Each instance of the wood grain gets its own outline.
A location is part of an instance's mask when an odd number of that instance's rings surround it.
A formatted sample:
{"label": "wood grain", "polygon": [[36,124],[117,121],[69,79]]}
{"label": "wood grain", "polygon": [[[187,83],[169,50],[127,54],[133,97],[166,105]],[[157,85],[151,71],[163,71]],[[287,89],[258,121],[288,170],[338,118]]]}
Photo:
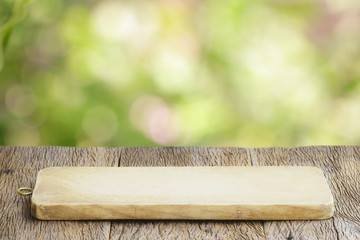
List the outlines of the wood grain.
{"label": "wood grain", "polygon": [[[110,239],[265,239],[261,222],[243,221],[113,221],[112,224]],[[198,148],[194,147],[184,148],[174,148],[125,148],[121,150],[120,166],[221,166],[238,165],[247,166],[251,165],[250,159],[245,149],[239,148]]]}
{"label": "wood grain", "polygon": [[[226,148],[130,148],[119,149],[85,148],[39,147],[0,147],[0,208],[0,239],[153,239],[271,239],[281,240],[344,239],[355,240],[360,239],[360,173],[360,147],[325,147],[275,148],[258,149]],[[320,167],[324,172],[334,196],[336,212],[333,219],[318,221],[147,221],[111,221],[111,227],[108,221],[78,221],[74,222],[38,221],[30,217],[30,202],[28,197],[23,197],[16,194],[16,189],[21,186],[34,186],[37,172],[43,168],[53,166],[112,166],[117,164],[116,159],[120,156],[120,166],[190,166],[205,165],[209,166],[236,165],[248,166],[252,165],[306,165]]]}
{"label": "wood grain", "polygon": [[[291,149],[287,148],[277,148],[255,149],[249,149],[253,160],[254,165],[266,166],[270,165],[274,166],[283,165],[290,166],[288,165],[317,166],[323,170],[328,181],[331,187],[332,181],[328,169],[324,168],[324,164],[328,161],[329,156],[325,148],[319,147],[307,147],[302,148]],[[327,219],[329,220],[317,221],[268,221],[264,222],[264,226],[267,239],[327,239],[331,240],[337,238],[337,233],[333,223],[333,219]],[[338,200],[338,194],[335,193],[333,187],[332,190],[336,203]]]}
{"label": "wood grain", "polygon": [[323,173],[319,168],[299,166],[294,167],[288,166],[204,166],[168,167],[55,167],[42,169],[38,174],[31,200],[31,211],[33,216],[39,219],[48,220],[131,219],[180,219],[225,220],[265,220],[326,219],[332,217],[334,207],[333,198]]}
{"label": "wood grain", "polygon": [[299,158],[306,158],[305,162],[316,165],[322,168],[327,174],[330,186],[334,195],[336,212],[333,221],[335,229],[338,234],[338,239],[347,239],[351,240],[356,239],[360,239],[360,158],[360,147],[344,147],[335,146],[331,147],[319,147],[314,149],[306,148],[291,149],[291,154]]}
{"label": "wood grain", "polygon": [[119,157],[117,149],[95,148],[78,148],[56,147],[0,147],[0,183],[1,187],[0,198],[1,202],[0,207],[0,239],[108,239],[110,232],[110,221],[70,221],[66,222],[40,221],[35,219],[30,216],[30,198],[18,195],[16,189],[23,186],[34,187],[37,173],[43,168],[55,166],[116,166]]}
{"label": "wood grain", "polygon": [[[329,147],[305,147],[290,149],[290,154],[293,159],[293,162],[302,162],[302,164],[317,166],[324,170],[335,199],[335,214],[333,218],[333,223],[334,229],[338,236],[338,239],[347,239],[351,240],[360,239],[360,155],[360,147],[341,147],[337,146]],[[327,234],[329,235],[329,230]]]}

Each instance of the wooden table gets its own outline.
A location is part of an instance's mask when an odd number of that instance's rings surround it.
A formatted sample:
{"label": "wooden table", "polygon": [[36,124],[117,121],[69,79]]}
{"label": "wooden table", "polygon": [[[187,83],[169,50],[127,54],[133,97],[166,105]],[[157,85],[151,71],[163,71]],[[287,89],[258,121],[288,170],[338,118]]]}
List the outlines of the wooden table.
{"label": "wooden table", "polygon": [[[217,148],[195,147],[133,148],[81,148],[59,147],[0,147],[0,239],[280,239],[284,240],[311,239],[360,239],[360,147],[324,147],[274,148],[253,149],[249,148]],[[196,165],[220,166],[237,165],[249,166],[254,165],[306,165],[320,167],[324,172],[329,183],[335,199],[336,212],[332,219],[320,221],[146,221],[142,220],[94,221],[41,221],[33,219],[30,214],[30,198],[18,195],[15,190],[20,187],[34,187],[37,173],[41,169],[54,166],[105,166],[114,167],[137,166],[194,166]]]}

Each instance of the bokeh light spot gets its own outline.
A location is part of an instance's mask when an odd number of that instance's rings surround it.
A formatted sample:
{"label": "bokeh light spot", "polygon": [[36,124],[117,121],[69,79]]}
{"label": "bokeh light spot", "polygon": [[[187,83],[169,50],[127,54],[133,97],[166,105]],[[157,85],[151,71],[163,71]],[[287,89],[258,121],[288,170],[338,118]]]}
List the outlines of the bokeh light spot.
{"label": "bokeh light spot", "polygon": [[116,135],[116,131],[118,127],[118,123],[117,118],[113,110],[105,106],[101,105],[89,109],[86,113],[84,117],[83,124],[83,128],[87,136],[91,138],[95,142],[99,144],[104,144],[111,140],[111,138]]}
{"label": "bokeh light spot", "polygon": [[178,121],[173,110],[160,98],[155,96],[150,95],[146,95],[138,98],[132,105],[130,112],[130,119],[134,126],[145,134],[156,143],[165,145],[166,144],[170,144],[176,141],[179,133],[179,126]]}
{"label": "bokeh light spot", "polygon": [[12,87],[7,90],[6,95],[5,101],[7,107],[10,112],[18,117],[26,117],[30,115],[35,111],[36,105],[36,99],[34,95],[31,90],[28,87],[20,85],[13,85]]}

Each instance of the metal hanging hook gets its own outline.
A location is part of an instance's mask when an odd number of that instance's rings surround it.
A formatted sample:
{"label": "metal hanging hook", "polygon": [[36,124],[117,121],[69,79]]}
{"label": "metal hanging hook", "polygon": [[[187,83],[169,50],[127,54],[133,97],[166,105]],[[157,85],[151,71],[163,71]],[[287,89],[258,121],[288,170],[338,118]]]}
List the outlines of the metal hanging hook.
{"label": "metal hanging hook", "polygon": [[19,194],[24,196],[31,195],[33,193],[33,189],[32,188],[22,187],[18,189],[17,192]]}

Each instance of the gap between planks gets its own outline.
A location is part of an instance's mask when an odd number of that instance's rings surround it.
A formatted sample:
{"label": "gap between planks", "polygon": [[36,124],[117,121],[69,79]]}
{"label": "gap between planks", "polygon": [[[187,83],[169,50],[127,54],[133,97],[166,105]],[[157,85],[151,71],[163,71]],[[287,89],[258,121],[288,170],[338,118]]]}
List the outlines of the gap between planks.
{"label": "gap between planks", "polygon": [[[251,166],[255,166],[259,165],[259,161],[258,154],[256,151],[257,148],[245,148],[245,150],[247,153],[248,157],[250,161],[248,162],[250,165]],[[120,167],[122,162],[122,158],[124,153],[123,149],[124,150],[128,148],[120,148],[119,155],[118,159],[117,166]],[[265,221],[261,221],[261,224],[264,238],[267,239],[268,239],[268,237],[266,233],[265,225]],[[113,233],[112,234],[112,229],[113,221],[110,221],[110,229],[109,234],[109,238],[110,240]],[[332,219],[332,223],[334,224],[335,232],[336,230],[337,239],[339,239],[339,234],[336,228],[334,219]],[[292,237],[292,234],[290,233],[289,237]],[[283,148],[286,149],[290,149],[288,148]]]}
{"label": "gap between planks", "polygon": [[[133,149],[137,149],[133,147],[123,147],[125,148],[120,148],[120,150],[118,153],[118,166],[121,167],[125,160],[124,157],[126,157],[127,151]],[[143,149],[153,150],[155,151],[159,151],[162,149],[169,149],[166,151],[172,152],[172,154],[177,155],[177,149],[181,150],[186,148],[178,147],[144,147]],[[114,220],[115,221],[111,221],[111,224],[110,239],[114,239],[112,238],[117,234],[113,228],[113,226],[118,222]],[[264,232],[263,221],[260,225],[259,223],[259,228],[262,227],[262,230],[259,229],[262,234],[262,239],[264,240],[268,239],[265,236]],[[193,224],[197,224],[201,225],[204,224],[208,224],[212,225],[210,221],[194,221]],[[212,150],[212,148],[206,147],[194,147],[194,150],[198,151],[198,150],[206,152],[205,150],[208,149]],[[248,155],[249,152],[247,148],[240,148],[235,147],[230,149],[243,149],[245,154]],[[248,161],[246,161],[246,162],[248,166],[252,166],[251,157],[247,156]],[[163,166],[168,166],[166,159],[163,159],[165,165]],[[150,221],[148,222],[153,222],[155,223],[157,221]],[[214,164],[212,164],[208,166],[212,166]],[[204,165],[204,163],[200,165]],[[193,164],[188,165],[189,166]]]}
{"label": "gap between planks", "polygon": [[[255,153],[254,148],[246,148],[246,150],[248,153],[248,155],[250,159],[251,166],[258,165],[258,158],[256,152]],[[261,221],[262,231],[263,229],[263,235],[265,239],[266,240],[268,239],[266,234],[264,221]]]}
{"label": "gap between planks", "polygon": [[[119,156],[117,162],[117,167],[120,167],[121,162],[122,150],[123,149],[125,148],[119,148]],[[112,235],[112,229],[113,221],[115,220],[110,220],[109,229],[109,231],[108,240],[110,240]]]}
{"label": "gap between planks", "polygon": [[[335,223],[335,214],[332,218],[332,221],[334,228],[337,238],[335,239],[339,240],[340,238],[338,230]],[[331,151],[331,147],[328,147],[329,151],[330,153]],[[331,156],[333,161],[335,161],[334,157],[332,156],[334,155]]]}
{"label": "gap between planks", "polygon": [[[259,163],[258,156],[256,150],[259,149],[266,149],[266,148],[246,148],[246,149],[248,152],[248,157],[250,158],[251,166],[256,166],[260,165]],[[336,235],[336,239],[338,240],[340,239],[338,230],[337,230],[335,222],[335,216],[331,219]],[[263,230],[265,239],[268,239],[268,237],[266,233],[265,225],[265,221],[262,221]],[[291,231],[288,237],[285,239],[293,239],[293,235]],[[285,150],[295,149],[302,148],[300,147],[296,147],[294,148],[281,148]],[[323,170],[324,175],[326,175],[326,171]],[[333,155],[330,156],[334,161],[333,156]],[[331,151],[331,147],[327,147],[330,149]],[[277,148],[272,148],[275,149]]]}

